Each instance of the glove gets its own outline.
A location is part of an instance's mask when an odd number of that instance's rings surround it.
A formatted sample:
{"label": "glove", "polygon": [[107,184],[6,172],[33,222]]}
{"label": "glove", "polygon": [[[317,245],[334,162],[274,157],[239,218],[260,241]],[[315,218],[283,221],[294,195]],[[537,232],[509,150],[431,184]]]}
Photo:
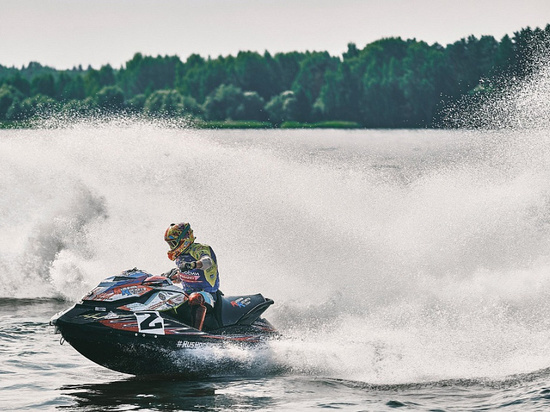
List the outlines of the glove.
{"label": "glove", "polygon": [[182,267],[183,270],[191,270],[196,268],[197,264],[196,262],[186,262]]}
{"label": "glove", "polygon": [[178,276],[180,272],[177,268],[174,268],[167,272],[162,275],[172,280],[173,280]]}

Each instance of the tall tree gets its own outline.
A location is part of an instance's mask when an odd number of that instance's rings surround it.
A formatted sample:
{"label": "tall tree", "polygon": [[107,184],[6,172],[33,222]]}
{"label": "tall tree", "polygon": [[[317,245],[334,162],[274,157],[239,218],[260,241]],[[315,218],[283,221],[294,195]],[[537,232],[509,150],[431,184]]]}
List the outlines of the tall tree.
{"label": "tall tree", "polygon": [[295,93],[297,100],[298,111],[297,116],[299,121],[309,121],[313,120],[313,105],[319,96],[325,80],[325,73],[330,70],[335,70],[339,61],[337,58],[332,57],[326,52],[314,52],[308,54],[300,64],[300,68],[292,87]]}
{"label": "tall tree", "polygon": [[54,97],[56,94],[55,84],[55,80],[52,74],[39,74],[32,79],[31,86],[31,93],[34,95],[42,94],[42,95],[50,97]]}

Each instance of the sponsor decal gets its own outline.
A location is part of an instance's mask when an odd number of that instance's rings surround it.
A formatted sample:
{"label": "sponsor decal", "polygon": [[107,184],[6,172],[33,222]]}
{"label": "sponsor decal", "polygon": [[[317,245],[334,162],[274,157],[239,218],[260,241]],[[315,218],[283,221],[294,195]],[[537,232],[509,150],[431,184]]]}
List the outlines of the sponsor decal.
{"label": "sponsor decal", "polygon": [[197,342],[183,341],[179,341],[177,342],[177,346],[178,348],[187,349],[192,349],[203,348],[207,346],[207,343],[203,342]]}
{"label": "sponsor decal", "polygon": [[246,307],[251,302],[250,298],[242,298],[242,297],[230,302],[233,307]]}
{"label": "sponsor decal", "polygon": [[151,289],[147,287],[139,285],[131,285],[133,286],[122,287],[116,287],[107,289],[102,287],[94,288],[83,300],[88,300],[107,301],[114,300],[129,296],[136,295],[141,295],[145,293]]}
{"label": "sponsor decal", "polygon": [[141,286],[130,286],[132,287],[121,288],[120,290],[120,294],[124,295],[122,296],[140,295],[148,291],[150,289],[149,288]]}
{"label": "sponsor decal", "polygon": [[106,293],[101,293],[94,297],[89,300],[97,300],[99,301],[108,300],[114,296],[114,293],[112,292],[104,292]]}
{"label": "sponsor decal", "polygon": [[164,306],[165,304],[165,302],[157,302],[157,303],[149,305],[147,309],[152,310],[157,310],[159,308]]}
{"label": "sponsor decal", "polygon": [[127,331],[136,332],[138,331],[138,326],[136,320],[134,316],[130,316],[119,316],[111,318],[109,317],[99,320],[100,323],[110,328]]}
{"label": "sponsor decal", "polygon": [[[175,293],[163,293],[164,296],[162,297],[158,294],[149,299],[145,304],[139,303],[132,303],[119,308],[123,310],[136,311],[150,311],[159,310],[164,311],[180,305],[186,300],[186,296],[181,293],[173,294]],[[167,299],[163,301],[162,298]]]}
{"label": "sponsor decal", "polygon": [[190,283],[198,282],[200,281],[200,277],[201,276],[192,274],[189,272],[183,272],[182,274],[181,272],[180,278],[182,281]]}
{"label": "sponsor decal", "polygon": [[103,319],[105,318],[106,314],[102,313],[92,313],[90,314],[82,315],[83,318],[88,319],[96,320]]}

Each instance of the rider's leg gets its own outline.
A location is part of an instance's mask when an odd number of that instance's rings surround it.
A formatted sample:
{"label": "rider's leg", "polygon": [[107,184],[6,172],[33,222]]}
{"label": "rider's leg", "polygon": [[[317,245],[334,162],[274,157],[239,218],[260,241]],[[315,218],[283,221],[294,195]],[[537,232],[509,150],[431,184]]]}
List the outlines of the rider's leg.
{"label": "rider's leg", "polygon": [[209,293],[205,292],[193,292],[189,297],[189,303],[193,308],[193,327],[199,330],[203,330],[202,329],[206,315],[207,309],[206,305],[213,307],[214,302],[212,297]]}

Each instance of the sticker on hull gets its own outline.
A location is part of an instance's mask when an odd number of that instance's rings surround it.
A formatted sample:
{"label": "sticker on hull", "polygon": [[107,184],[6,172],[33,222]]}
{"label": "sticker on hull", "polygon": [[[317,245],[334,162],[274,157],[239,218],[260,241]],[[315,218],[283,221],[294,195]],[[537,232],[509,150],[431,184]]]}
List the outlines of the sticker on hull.
{"label": "sticker on hull", "polygon": [[145,312],[136,312],[135,314],[137,321],[138,325],[138,329],[140,333],[163,335],[165,334],[164,325],[164,320],[157,311],[149,311]]}

